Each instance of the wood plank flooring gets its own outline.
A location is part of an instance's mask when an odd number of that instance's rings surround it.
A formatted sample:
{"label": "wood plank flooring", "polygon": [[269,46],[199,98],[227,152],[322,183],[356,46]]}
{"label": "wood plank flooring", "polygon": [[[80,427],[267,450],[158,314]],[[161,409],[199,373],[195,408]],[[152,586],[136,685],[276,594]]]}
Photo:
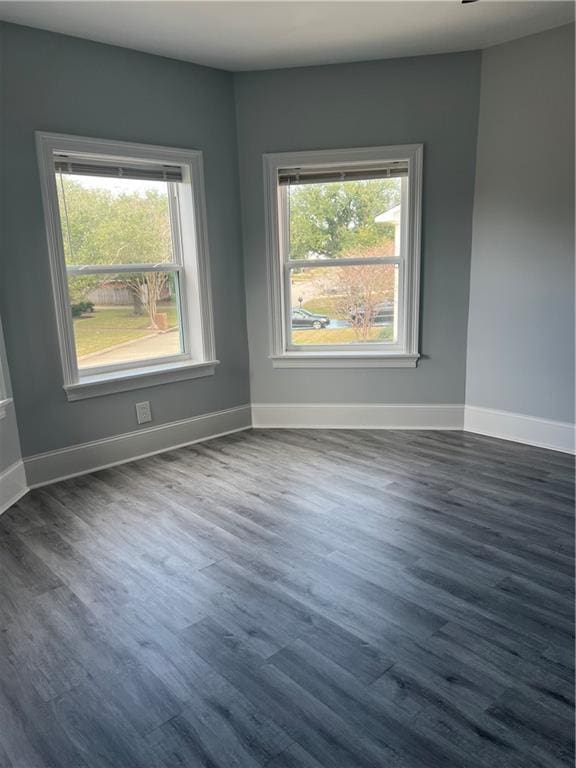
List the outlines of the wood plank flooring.
{"label": "wood plank flooring", "polygon": [[288,431],[244,432],[63,482],[32,492],[0,518],[0,768],[556,768],[573,765],[573,460],[565,455],[458,432]]}

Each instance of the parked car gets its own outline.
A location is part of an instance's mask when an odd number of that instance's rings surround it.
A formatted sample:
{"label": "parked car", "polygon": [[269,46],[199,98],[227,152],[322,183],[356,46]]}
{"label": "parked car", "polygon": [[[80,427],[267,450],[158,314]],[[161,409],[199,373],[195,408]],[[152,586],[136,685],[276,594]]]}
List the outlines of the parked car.
{"label": "parked car", "polygon": [[[368,308],[372,325],[382,325],[392,323],[394,319],[394,306],[392,301],[386,301],[377,304],[370,308]],[[359,306],[352,310],[350,316],[352,322],[362,322],[366,314],[367,308],[362,306]]]}
{"label": "parked car", "polygon": [[320,329],[325,327],[330,324],[330,319],[326,316],[313,313],[301,308],[291,310],[292,312],[291,323],[293,328],[309,328]]}

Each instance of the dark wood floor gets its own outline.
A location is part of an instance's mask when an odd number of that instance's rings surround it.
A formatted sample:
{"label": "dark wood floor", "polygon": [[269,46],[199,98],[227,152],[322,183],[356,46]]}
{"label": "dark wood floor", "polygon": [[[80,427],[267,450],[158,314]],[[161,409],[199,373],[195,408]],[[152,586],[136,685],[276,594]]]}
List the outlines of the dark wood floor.
{"label": "dark wood floor", "polygon": [[560,454],[456,432],[254,431],[223,438],[33,491],[0,519],[0,768],[369,768],[549,768],[572,765],[573,673],[573,460]]}

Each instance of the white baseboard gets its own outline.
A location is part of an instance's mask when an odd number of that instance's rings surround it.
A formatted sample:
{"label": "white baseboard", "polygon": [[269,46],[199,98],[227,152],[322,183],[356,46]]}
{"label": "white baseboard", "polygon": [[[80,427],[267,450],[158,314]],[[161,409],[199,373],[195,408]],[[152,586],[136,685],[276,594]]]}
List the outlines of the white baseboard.
{"label": "white baseboard", "polygon": [[466,405],[464,419],[464,430],[471,432],[568,453],[575,453],[575,424],[539,418],[516,413]]}
{"label": "white baseboard", "polygon": [[416,429],[459,430],[463,429],[464,409],[463,405],[436,405],[432,404],[412,405],[396,404],[392,405],[374,404],[252,404],[252,423],[255,428],[305,428],[328,429]]}
{"label": "white baseboard", "polygon": [[0,515],[21,498],[28,490],[24,466],[23,462],[19,460],[6,469],[0,472]]}
{"label": "white baseboard", "polygon": [[251,424],[250,405],[237,407],[122,434],[101,440],[97,440],[31,456],[25,458],[24,463],[29,487],[34,488],[68,478],[131,461],[165,451],[250,428]]}
{"label": "white baseboard", "polygon": [[54,482],[205,440],[250,428],[382,429],[463,430],[574,454],[574,425],[507,412],[470,406],[422,404],[418,405],[346,404],[255,404],[242,406],[165,424],[27,457],[0,473],[0,513],[20,498],[27,490]]}

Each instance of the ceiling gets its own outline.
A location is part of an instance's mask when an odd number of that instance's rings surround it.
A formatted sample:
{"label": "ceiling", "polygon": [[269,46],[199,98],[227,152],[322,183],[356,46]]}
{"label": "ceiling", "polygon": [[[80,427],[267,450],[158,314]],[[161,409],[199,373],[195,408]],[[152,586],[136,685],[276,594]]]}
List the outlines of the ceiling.
{"label": "ceiling", "polygon": [[328,0],[311,2],[262,0],[254,2],[148,0],[47,2],[0,2],[0,19],[93,40],[234,71],[313,65],[458,51],[482,48],[564,24],[574,19],[574,3],[556,1],[486,0],[464,5],[459,0],[422,2],[418,0],[354,2]]}

